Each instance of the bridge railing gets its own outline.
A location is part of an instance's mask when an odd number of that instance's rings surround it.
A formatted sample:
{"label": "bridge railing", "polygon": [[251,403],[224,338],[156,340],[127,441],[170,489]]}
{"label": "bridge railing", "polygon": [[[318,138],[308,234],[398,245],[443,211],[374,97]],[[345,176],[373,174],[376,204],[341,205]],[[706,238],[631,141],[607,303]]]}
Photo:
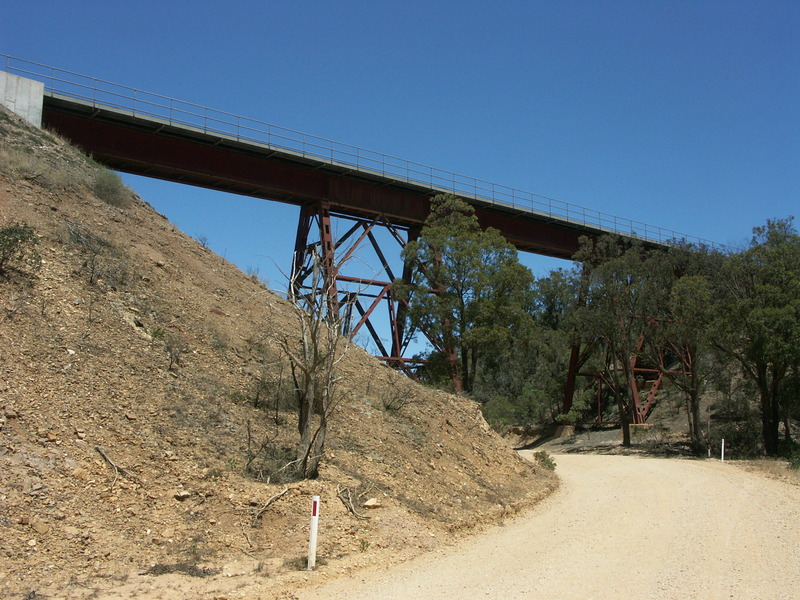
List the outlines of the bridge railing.
{"label": "bridge railing", "polygon": [[247,143],[263,145],[276,150],[427,188],[434,192],[449,192],[469,200],[509,207],[555,220],[659,243],[669,243],[677,239],[720,249],[719,244],[698,237],[685,235],[672,230],[617,216],[529,192],[444,170],[412,161],[309,134],[204,106],[3,54],[0,54],[0,64],[6,72],[44,82],[46,93],[64,96],[100,107],[106,107],[134,117],[141,117]]}

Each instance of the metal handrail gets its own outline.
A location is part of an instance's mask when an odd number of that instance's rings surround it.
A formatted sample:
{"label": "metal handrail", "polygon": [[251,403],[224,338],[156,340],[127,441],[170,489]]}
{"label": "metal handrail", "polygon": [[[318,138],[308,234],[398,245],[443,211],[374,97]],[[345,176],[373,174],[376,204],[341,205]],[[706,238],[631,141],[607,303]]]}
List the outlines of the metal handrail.
{"label": "metal handrail", "polygon": [[100,107],[107,107],[130,115],[157,119],[173,125],[197,129],[205,133],[226,136],[241,142],[255,143],[334,165],[344,166],[360,171],[376,174],[400,182],[423,186],[435,191],[443,191],[480,202],[512,208],[564,222],[663,244],[681,240],[720,249],[725,247],[709,240],[591,209],[552,198],[448,171],[431,166],[208,107],[7,55],[0,55],[5,60],[5,71],[43,82],[47,93],[66,96]]}

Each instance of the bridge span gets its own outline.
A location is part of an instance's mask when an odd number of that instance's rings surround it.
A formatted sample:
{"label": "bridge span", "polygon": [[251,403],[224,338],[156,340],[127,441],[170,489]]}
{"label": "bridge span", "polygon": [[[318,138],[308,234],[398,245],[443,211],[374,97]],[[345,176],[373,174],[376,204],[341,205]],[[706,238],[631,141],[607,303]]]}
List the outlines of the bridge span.
{"label": "bridge span", "polygon": [[379,214],[402,226],[420,226],[427,214],[429,198],[438,193],[452,193],[473,204],[482,225],[498,228],[519,250],[569,259],[577,248],[578,237],[612,232],[660,245],[677,238],[711,243],[670,230],[407,160],[168,97],[1,54],[7,72],[44,83],[42,124],[58,131],[108,166],[121,171],[298,205],[324,201],[336,212],[370,219]]}
{"label": "bridge span", "polygon": [[[334,310],[344,307],[353,312],[350,334],[365,326],[379,350],[380,357],[401,367],[407,363],[404,355],[411,338],[403,326],[403,305],[391,296],[391,282],[396,278],[373,232],[375,227],[386,227],[401,247],[417,234],[428,213],[430,197],[439,193],[453,193],[473,205],[482,227],[493,226],[520,250],[569,260],[578,248],[579,237],[612,233],[637,238],[649,245],[664,245],[677,238],[713,246],[708,240],[687,237],[674,231],[615,216],[456,173],[152,93],[0,54],[6,72],[42,84],[41,123],[61,133],[102,163],[115,170],[301,206],[292,272],[303,278],[312,252],[321,254],[332,293]],[[380,263],[382,279],[347,276],[344,262],[358,244],[370,244]],[[387,305],[391,344],[387,346],[370,319],[379,305]],[[332,239],[331,217],[339,217],[354,223],[339,239]],[[402,277],[409,280],[408,266]]]}

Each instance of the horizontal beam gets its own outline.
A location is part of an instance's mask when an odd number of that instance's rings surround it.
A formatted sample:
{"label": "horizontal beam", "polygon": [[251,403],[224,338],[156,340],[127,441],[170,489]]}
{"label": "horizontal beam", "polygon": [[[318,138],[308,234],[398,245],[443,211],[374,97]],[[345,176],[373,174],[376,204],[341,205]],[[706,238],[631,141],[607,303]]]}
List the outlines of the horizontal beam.
{"label": "horizontal beam", "polygon": [[[380,215],[400,226],[421,226],[428,215],[431,197],[441,191],[285,151],[266,146],[163,121],[50,94],[44,97],[43,123],[69,139],[108,167],[124,172],[297,205],[324,199],[336,213],[369,218]],[[569,260],[577,249],[580,235],[597,236],[601,230],[506,206],[464,198],[473,205],[482,227],[495,227],[520,250]]]}

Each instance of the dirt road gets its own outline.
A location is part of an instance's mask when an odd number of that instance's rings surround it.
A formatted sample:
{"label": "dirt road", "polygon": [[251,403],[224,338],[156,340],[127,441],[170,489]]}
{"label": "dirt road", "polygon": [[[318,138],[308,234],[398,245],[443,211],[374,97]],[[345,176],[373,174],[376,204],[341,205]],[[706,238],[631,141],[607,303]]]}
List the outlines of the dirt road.
{"label": "dirt road", "polygon": [[387,571],[336,580],[324,586],[295,592],[300,600],[476,599],[503,600],[546,598],[591,600],[596,599],[800,599],[800,488],[720,462],[584,454],[555,456],[563,483],[559,491],[527,515],[432,555],[426,555]]}

